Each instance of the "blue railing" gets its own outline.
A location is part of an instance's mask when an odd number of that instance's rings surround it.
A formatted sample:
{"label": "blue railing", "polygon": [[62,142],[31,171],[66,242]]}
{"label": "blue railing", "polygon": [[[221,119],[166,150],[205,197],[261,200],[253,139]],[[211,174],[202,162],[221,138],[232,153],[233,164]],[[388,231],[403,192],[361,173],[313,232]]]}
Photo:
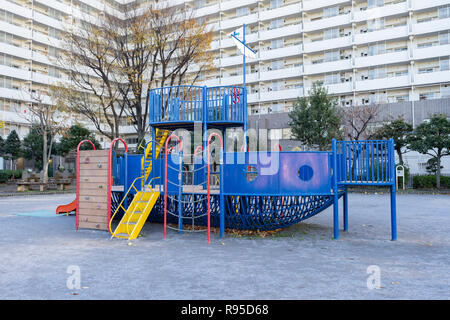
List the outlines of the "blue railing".
{"label": "blue railing", "polygon": [[243,87],[231,86],[206,87],[192,86],[173,86],[153,89],[149,93],[149,112],[150,124],[205,121],[208,122],[222,122],[226,123],[231,122],[235,123],[239,122],[244,123],[244,110],[246,103],[246,93]]}
{"label": "blue railing", "polygon": [[395,179],[395,164],[394,145],[393,140],[369,140],[367,141],[338,141],[336,145],[337,161],[337,177],[339,184],[392,184]]}

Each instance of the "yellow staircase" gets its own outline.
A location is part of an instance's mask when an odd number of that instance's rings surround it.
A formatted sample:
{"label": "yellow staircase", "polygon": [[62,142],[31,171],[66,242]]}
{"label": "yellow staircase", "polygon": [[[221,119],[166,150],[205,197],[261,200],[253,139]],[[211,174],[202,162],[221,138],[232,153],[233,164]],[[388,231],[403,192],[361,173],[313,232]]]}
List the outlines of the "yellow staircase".
{"label": "yellow staircase", "polygon": [[142,182],[142,186],[144,186],[152,169],[152,159],[157,159],[159,156],[162,146],[163,148],[170,131],[168,130],[157,129],[155,135],[156,141],[158,142],[155,146],[155,154],[153,157],[152,150],[152,146],[153,142],[148,143],[141,162],[142,174],[144,178]]}
{"label": "yellow staircase", "polygon": [[157,200],[160,194],[160,191],[154,191],[150,189],[149,191],[141,191],[137,192],[132,202],[129,206],[125,213],[120,222],[113,233],[112,232],[112,237],[121,238],[131,240],[135,240],[138,236]]}
{"label": "yellow staircase", "polygon": [[[137,238],[157,200],[160,194],[160,191],[154,191],[151,187],[151,183],[153,179],[159,179],[155,177],[147,183],[146,182],[152,169],[152,159],[157,159],[163,147],[170,132],[169,130],[156,129],[155,135],[157,143],[155,146],[155,155],[152,154],[152,146],[153,142],[149,142],[144,153],[141,164],[142,170],[142,176],[135,179],[126,193],[110,220],[109,229],[113,237],[132,240]],[[114,217],[121,208],[125,213],[114,232],[112,232],[111,223]],[[132,189],[136,190],[136,193],[131,203],[126,210],[123,203]],[[139,180],[141,180],[141,191],[136,188],[135,183]]]}

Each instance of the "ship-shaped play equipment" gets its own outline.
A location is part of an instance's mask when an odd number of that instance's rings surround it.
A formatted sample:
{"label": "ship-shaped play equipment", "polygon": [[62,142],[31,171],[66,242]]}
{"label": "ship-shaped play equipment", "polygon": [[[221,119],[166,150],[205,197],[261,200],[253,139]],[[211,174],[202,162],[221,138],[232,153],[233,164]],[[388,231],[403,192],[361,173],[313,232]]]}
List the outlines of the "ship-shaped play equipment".
{"label": "ship-shaped play equipment", "polygon": [[[395,165],[393,140],[351,141],[332,141],[331,151],[282,151],[277,146],[272,150],[253,150],[247,142],[247,93],[245,87],[233,86],[206,87],[198,86],[175,86],[149,90],[149,121],[152,138],[145,146],[142,154],[128,154],[110,159],[111,166],[108,223],[113,237],[136,239],[146,221],[164,223],[164,238],[168,229],[184,232],[207,231],[209,241],[211,227],[218,227],[222,237],[226,229],[255,230],[271,230],[285,228],[309,218],[333,205],[333,237],[339,238],[339,199],[343,199],[343,229],[348,231],[348,214],[347,187],[352,186],[388,186],[391,193],[391,237],[396,240]],[[234,139],[224,133],[231,128],[241,128],[242,134]],[[115,216],[118,223],[111,223]]]}

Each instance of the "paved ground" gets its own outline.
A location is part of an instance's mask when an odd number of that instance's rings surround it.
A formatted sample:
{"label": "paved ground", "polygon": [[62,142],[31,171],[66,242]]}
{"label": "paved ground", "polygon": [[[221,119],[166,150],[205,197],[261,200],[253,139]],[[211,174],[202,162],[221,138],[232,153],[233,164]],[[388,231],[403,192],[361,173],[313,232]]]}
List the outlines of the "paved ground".
{"label": "paved ground", "polygon": [[[31,217],[17,214],[36,211],[45,216],[45,210],[54,210],[57,205],[70,202],[75,195],[28,196],[0,198],[0,299],[450,299],[450,197],[441,195],[398,195],[398,242],[390,241],[389,203],[387,194],[377,195],[349,194],[350,231],[343,233],[338,241],[332,240],[332,213],[330,209],[280,234],[262,239],[228,237],[222,240],[215,237],[208,246],[205,234],[178,234],[170,232],[166,241],[162,239],[161,225],[148,225],[144,230],[145,235],[129,245],[123,240],[110,240],[106,232],[86,230],[74,231],[75,217]],[[367,286],[367,267],[377,265],[380,271],[381,288],[370,290]],[[81,278],[81,289],[68,289],[67,282],[74,273],[67,273],[69,265],[79,267]]]}

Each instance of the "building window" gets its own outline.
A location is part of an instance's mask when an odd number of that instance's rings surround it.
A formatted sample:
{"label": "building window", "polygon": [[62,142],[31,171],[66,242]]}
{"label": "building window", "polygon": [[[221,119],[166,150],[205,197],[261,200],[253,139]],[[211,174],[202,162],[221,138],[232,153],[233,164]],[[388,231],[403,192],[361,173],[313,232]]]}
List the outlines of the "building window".
{"label": "building window", "polygon": [[325,52],[324,57],[324,62],[330,62],[340,60],[340,52],[338,51],[328,51],[330,52]]}
{"label": "building window", "polygon": [[440,71],[445,71],[450,70],[449,58],[445,59],[440,60]]}
{"label": "building window", "polygon": [[324,8],[323,11],[323,18],[327,18],[339,15],[339,8],[337,5],[336,7]]}
{"label": "building window", "polygon": [[384,43],[378,43],[380,44],[376,44],[369,46],[369,55],[372,56],[386,53],[386,44]]}
{"label": "building window", "polygon": [[368,20],[368,31],[370,32],[380,30],[385,28],[385,19],[383,18],[378,18],[380,19]]}
{"label": "building window", "polygon": [[442,45],[446,45],[450,43],[450,32],[444,32],[439,34],[439,44]]}
{"label": "building window", "polygon": [[270,48],[273,49],[282,48],[284,45],[284,39],[282,38],[280,39],[271,40]]}
{"label": "building window", "polygon": [[270,0],[270,9],[273,9],[278,8],[284,5],[284,0]]}
{"label": "building window", "polygon": [[429,100],[436,99],[437,96],[436,93],[432,92],[427,92],[429,93],[421,93],[419,96],[419,100]]}
{"label": "building window", "polygon": [[438,10],[438,18],[440,19],[444,19],[450,17],[450,6],[443,6],[445,7],[440,7]]}
{"label": "building window", "polygon": [[368,0],[368,8],[378,7],[380,6],[384,6],[384,0]]}
{"label": "building window", "polygon": [[236,17],[244,16],[249,14],[249,8],[247,7],[243,7],[241,8],[237,8],[236,11]]}
{"label": "building window", "polygon": [[369,69],[369,80],[379,79],[382,78],[386,78],[386,68],[384,67],[377,67],[379,68],[375,68]]}
{"label": "building window", "polygon": [[441,88],[441,98],[450,98],[450,86],[444,86],[442,87]]}
{"label": "building window", "polygon": [[282,138],[282,129],[270,129],[268,130],[269,136],[269,140],[281,140]]}
{"label": "building window", "polygon": [[329,74],[325,75],[324,82],[325,86],[326,85],[336,84],[341,82],[340,78],[340,74],[339,73],[335,73],[333,74]]}
{"label": "building window", "polygon": [[339,37],[339,29],[337,28],[332,28],[324,31],[324,35],[323,39],[325,40],[337,38]]}
{"label": "building window", "polygon": [[284,26],[284,19],[274,19],[276,20],[271,20],[270,23],[270,29],[275,29],[280,28]]}

